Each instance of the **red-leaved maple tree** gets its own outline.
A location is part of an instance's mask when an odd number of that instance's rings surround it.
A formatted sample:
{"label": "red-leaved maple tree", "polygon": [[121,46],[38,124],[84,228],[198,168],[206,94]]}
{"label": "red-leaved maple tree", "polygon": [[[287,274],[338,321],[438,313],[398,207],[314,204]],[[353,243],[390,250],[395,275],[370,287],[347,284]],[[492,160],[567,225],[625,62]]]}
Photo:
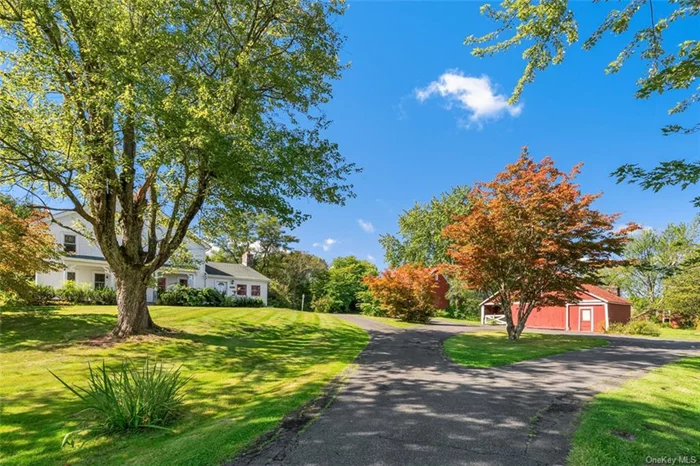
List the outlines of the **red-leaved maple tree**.
{"label": "red-leaved maple tree", "polygon": [[518,340],[531,313],[540,307],[564,304],[568,301],[575,301],[584,284],[599,282],[597,271],[613,262],[628,240],[628,233],[638,227],[632,223],[619,230],[614,225],[620,214],[603,214],[593,208],[591,204],[602,194],[582,194],[573,180],[580,173],[580,163],[568,173],[558,170],[549,156],[537,163],[529,154],[525,147],[517,162],[508,166],[489,183],[478,183],[468,196],[471,207],[470,214],[455,218],[442,232],[452,243],[449,253],[455,263],[448,269],[472,287],[490,293],[505,313],[508,339]]}
{"label": "red-leaved maple tree", "polygon": [[412,264],[407,264],[395,269],[385,270],[379,277],[367,276],[364,280],[372,294],[380,303],[389,316],[408,322],[427,323],[436,311],[435,302],[437,283],[434,270],[417,266]]}
{"label": "red-leaved maple tree", "polygon": [[55,261],[59,256],[57,247],[46,220],[46,214],[36,211],[29,212],[25,215],[18,215],[11,204],[3,202],[0,198],[0,291],[13,291],[28,300],[30,291],[29,280],[36,272],[46,272],[57,269]]}

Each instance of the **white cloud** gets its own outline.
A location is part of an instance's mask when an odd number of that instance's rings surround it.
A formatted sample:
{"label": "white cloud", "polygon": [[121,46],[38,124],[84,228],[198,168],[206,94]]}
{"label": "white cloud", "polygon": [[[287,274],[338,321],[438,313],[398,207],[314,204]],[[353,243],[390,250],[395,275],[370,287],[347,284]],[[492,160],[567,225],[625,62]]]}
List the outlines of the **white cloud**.
{"label": "white cloud", "polygon": [[322,243],[313,243],[314,248],[315,247],[320,247],[325,251],[326,251],[330,250],[332,246],[338,243],[338,241],[334,239],[330,238],[326,238]]}
{"label": "white cloud", "polygon": [[365,221],[362,219],[358,219],[357,221],[359,226],[367,233],[371,233],[375,231],[373,224],[369,221]]}
{"label": "white cloud", "polygon": [[375,262],[377,260],[370,254],[367,255],[367,260],[371,262]]}
{"label": "white cloud", "polygon": [[512,117],[516,117],[522,112],[523,104],[509,105],[507,101],[508,97],[502,94],[497,94],[488,76],[476,77],[467,76],[459,70],[448,70],[424,88],[415,90],[416,99],[422,102],[436,94],[448,100],[450,110],[452,103],[467,111],[468,115],[467,127],[474,123],[480,125],[484,120],[497,119],[507,113]]}

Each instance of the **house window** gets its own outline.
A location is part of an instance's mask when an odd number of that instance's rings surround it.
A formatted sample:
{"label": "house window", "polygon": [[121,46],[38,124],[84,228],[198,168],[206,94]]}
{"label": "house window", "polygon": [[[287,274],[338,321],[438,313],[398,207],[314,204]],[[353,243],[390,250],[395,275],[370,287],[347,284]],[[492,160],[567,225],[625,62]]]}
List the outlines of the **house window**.
{"label": "house window", "polygon": [[96,273],[94,276],[94,288],[97,289],[101,289],[106,287],[106,274],[102,273]]}
{"label": "house window", "polygon": [[166,290],[166,278],[164,277],[159,277],[157,283],[157,287],[159,292],[162,292]]}
{"label": "house window", "polygon": [[247,285],[243,284],[238,284],[237,287],[237,295],[240,296],[247,296]]}
{"label": "house window", "polygon": [[255,297],[259,297],[260,295],[261,289],[260,285],[251,285],[251,296]]}
{"label": "house window", "polygon": [[65,252],[70,253],[75,253],[77,252],[77,248],[76,235],[64,235],[64,241],[63,243]]}
{"label": "house window", "polygon": [[66,281],[73,282],[77,281],[76,280],[76,272],[71,271],[67,271],[69,272],[66,272]]}
{"label": "house window", "polygon": [[188,285],[188,279],[186,278],[182,278],[180,279],[179,280],[179,285],[187,287]]}

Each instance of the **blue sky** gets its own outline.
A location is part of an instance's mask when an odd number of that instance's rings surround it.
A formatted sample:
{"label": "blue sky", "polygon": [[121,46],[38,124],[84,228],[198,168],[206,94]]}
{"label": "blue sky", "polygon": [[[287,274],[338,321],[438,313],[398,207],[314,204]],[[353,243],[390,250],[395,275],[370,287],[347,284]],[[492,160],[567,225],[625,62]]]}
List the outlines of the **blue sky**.
{"label": "blue sky", "polygon": [[[689,221],[696,212],[690,202],[698,189],[667,188],[659,193],[645,192],[633,185],[617,185],[608,174],[623,163],[638,163],[648,168],[667,158],[700,158],[700,140],[697,136],[662,136],[659,128],[670,123],[694,123],[698,117],[698,106],[679,117],[669,118],[666,111],[681,98],[680,94],[657,96],[645,101],[634,100],[635,81],[645,70],[645,64],[634,58],[617,75],[606,75],[604,69],[628,40],[608,36],[594,51],[582,52],[580,43],[570,50],[563,65],[546,70],[524,91],[518,112],[503,105],[522,71],[523,63],[518,52],[487,59],[473,58],[462,42],[467,35],[487,32],[492,25],[478,13],[479,2],[350,2],[346,15],[338,20],[338,27],[347,37],[342,58],[352,65],[335,85],[333,100],[324,109],[334,122],[326,136],[338,143],[344,156],[365,170],[352,178],[357,196],[343,207],[319,205],[308,200],[297,204],[313,217],[294,232],[301,240],[297,248],[310,251],[327,259],[352,253],[362,258],[373,257],[380,268],[384,266],[379,234],[396,231],[398,215],[417,201],[422,203],[456,185],[489,180],[507,164],[514,161],[525,144],[537,159],[550,154],[561,169],[569,170],[576,163],[585,162],[579,181],[584,192],[604,192],[596,207],[605,212],[622,212],[622,220],[657,228],[672,222]],[[602,21],[609,7],[573,1],[579,20],[582,41]],[[690,22],[667,35],[669,47],[694,36]],[[470,109],[448,97],[465,86],[470,90]],[[445,72],[477,79],[439,82]],[[654,3],[657,17],[668,11],[668,5]],[[491,86],[484,93],[485,75]],[[477,111],[479,118],[469,120]],[[421,89],[425,100],[418,99]]]}

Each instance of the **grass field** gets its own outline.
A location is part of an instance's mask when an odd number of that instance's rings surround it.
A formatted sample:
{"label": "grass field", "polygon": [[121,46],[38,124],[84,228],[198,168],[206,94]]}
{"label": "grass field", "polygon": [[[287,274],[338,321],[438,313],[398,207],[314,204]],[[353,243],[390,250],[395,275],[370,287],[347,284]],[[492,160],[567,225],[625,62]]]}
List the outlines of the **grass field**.
{"label": "grass field", "polygon": [[[250,309],[153,307],[152,312],[155,322],[179,332],[166,336],[135,337],[126,342],[105,345],[100,339],[115,324],[115,307],[78,307],[28,312],[3,311],[1,323],[2,359],[0,393],[3,409],[0,425],[0,464],[17,465],[117,464],[122,465],[215,465],[229,458],[259,435],[273,428],[285,414],[315,397],[326,383],[350,363],[368,342],[368,335],[358,327],[328,315],[262,308]],[[60,448],[63,436],[80,425],[75,415],[80,405],[49,373],[49,369],[71,383],[84,383],[88,364],[104,360],[115,365],[122,357],[158,359],[174,366],[183,365],[184,376],[193,375],[186,396],[186,414],[173,425],[174,432],[152,431],[129,435],[85,437],[83,446]]]}
{"label": "grass field", "polygon": [[667,458],[674,459],[695,457],[697,463],[700,459],[700,356],[681,360],[652,371],[642,378],[628,381],[618,389],[597,395],[582,416],[568,460],[569,466],[581,466],[614,465],[619,466],[649,464],[648,458]]}
{"label": "grass field", "polygon": [[508,341],[506,333],[500,331],[486,331],[458,335],[448,338],[444,344],[444,349],[449,358],[455,362],[468,367],[490,367],[510,364],[521,361],[553,355],[569,351],[601,346],[605,346],[609,343],[602,338],[528,333],[523,333],[518,341]]}
{"label": "grass field", "polygon": [[694,329],[684,329],[662,328],[659,338],[664,339],[693,340],[700,341],[700,330]]}
{"label": "grass field", "polygon": [[460,319],[445,317],[438,317],[435,319],[441,320],[452,323],[473,326],[480,326],[481,324],[480,320],[476,319],[477,320],[470,320]]}
{"label": "grass field", "polygon": [[387,317],[381,317],[373,316],[361,315],[361,317],[370,319],[387,324],[388,325],[399,328],[409,328],[418,326],[423,325],[427,325],[425,324],[413,323],[401,321],[400,320]]}

